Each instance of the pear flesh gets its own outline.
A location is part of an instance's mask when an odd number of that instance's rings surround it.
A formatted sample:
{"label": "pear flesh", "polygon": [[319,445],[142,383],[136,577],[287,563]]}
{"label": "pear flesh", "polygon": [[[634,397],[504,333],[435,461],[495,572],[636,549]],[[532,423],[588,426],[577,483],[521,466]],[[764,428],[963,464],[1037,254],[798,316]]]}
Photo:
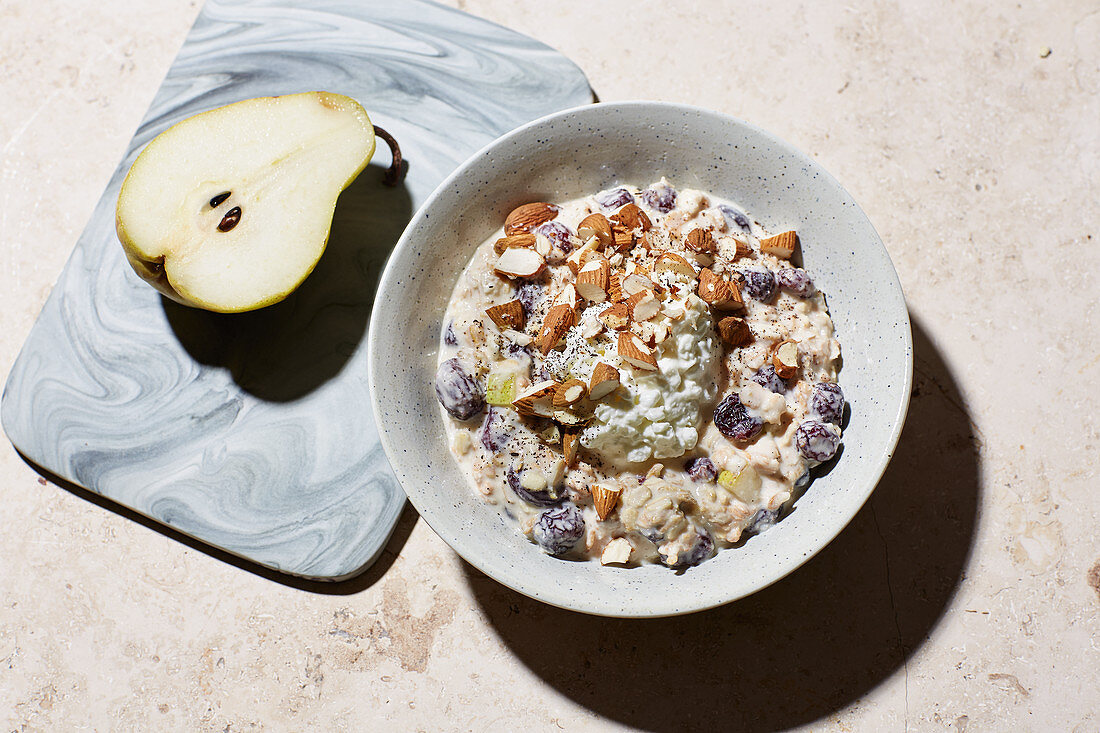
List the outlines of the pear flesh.
{"label": "pear flesh", "polygon": [[188,118],[157,136],[137,158],[122,185],[116,211],[116,229],[128,259],[136,273],[168,297],[183,304],[219,312],[248,311],[278,302],[294,291],[311,272],[326,247],[337,198],[369,162],[375,147],[374,127],[363,108],[351,97],[325,92],[307,93],[245,100]]}

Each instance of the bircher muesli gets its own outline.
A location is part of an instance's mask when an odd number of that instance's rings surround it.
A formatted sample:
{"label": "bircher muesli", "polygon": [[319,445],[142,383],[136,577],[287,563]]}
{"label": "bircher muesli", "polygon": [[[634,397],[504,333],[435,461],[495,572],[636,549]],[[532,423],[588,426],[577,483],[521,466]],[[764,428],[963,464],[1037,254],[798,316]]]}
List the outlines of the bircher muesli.
{"label": "bircher muesli", "polygon": [[451,451],[472,486],[548,554],[626,565],[659,562],[676,569],[691,567],[775,524],[809,481],[809,470],[838,453],[845,401],[837,381],[840,349],[823,295],[798,263],[800,243],[796,231],[768,233],[734,204],[698,190],[677,190],[664,178],[642,189],[623,185],[564,203],[530,202],[511,211],[500,230],[480,245],[458,280],[444,318],[435,390],[443,409]]}

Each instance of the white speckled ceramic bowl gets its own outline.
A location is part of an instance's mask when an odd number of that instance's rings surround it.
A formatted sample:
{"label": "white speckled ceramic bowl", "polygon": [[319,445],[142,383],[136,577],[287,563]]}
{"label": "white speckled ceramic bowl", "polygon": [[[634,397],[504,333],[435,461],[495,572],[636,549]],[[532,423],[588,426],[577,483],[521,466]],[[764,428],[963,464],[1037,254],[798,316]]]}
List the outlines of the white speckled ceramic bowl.
{"label": "white speckled ceramic bowl", "polygon": [[[847,525],[870,495],[888,463],[902,427],[910,393],[912,358],[909,317],[895,270],[874,228],[847,192],[815,162],[780,139],[746,123],[705,109],[653,102],[592,104],[539,119],[498,139],[463,164],[431,196],[411,221],[390,259],[380,284],[369,331],[369,364],[373,401],[386,453],[409,498],[427,523],[460,555],[488,576],[526,595],[560,607],[606,616],[653,617],[702,610],[746,596],[784,577],[817,553]],[[771,529],[680,574],[658,565],[624,568],[548,557],[510,526],[468,486],[448,450],[441,413],[433,388],[442,315],[457,277],[478,245],[500,226],[512,207],[532,200],[562,201],[622,183],[645,185],[663,176],[679,187],[699,188],[736,201],[772,232],[793,228],[800,234],[805,266],[826,294],[844,357],[839,379],[852,410],[840,457],[831,471],[814,481],[787,517]]]}

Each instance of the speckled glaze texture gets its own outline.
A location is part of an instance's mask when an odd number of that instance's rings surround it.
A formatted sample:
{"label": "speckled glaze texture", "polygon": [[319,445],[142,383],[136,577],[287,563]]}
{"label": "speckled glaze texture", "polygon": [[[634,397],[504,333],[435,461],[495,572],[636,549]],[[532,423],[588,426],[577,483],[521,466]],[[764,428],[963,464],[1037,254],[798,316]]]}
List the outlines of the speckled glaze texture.
{"label": "speckled glaze texture", "polygon": [[[814,161],[774,136],[736,119],[694,107],[648,102],[591,105],[549,116],[505,136],[478,153],[440,186],[406,230],[383,276],[369,339],[374,406],[385,429],[381,440],[410,499],[430,526],[471,564],[511,588],[556,606],[608,616],[660,616],[692,612],[743,597],[787,575],[826,545],[857,513],[882,475],[896,443],[908,405],[912,371],[912,345],[907,310],[893,266],[871,224],[845,190]],[[644,183],[666,175],[676,186],[702,189],[744,204],[749,214],[773,232],[794,227],[800,234],[805,266],[826,294],[843,352],[841,382],[852,411],[839,458],[796,503],[794,511],[775,528],[682,574],[654,565],[631,569],[557,560],[542,553],[513,530],[465,484],[447,448],[432,385],[441,318],[456,275],[476,248],[517,204],[534,200],[561,201],[621,183]]]}
{"label": "speckled glaze texture", "polygon": [[[420,0],[310,3],[307,9],[286,1],[207,2],[88,223],[9,376],[3,399],[3,425],[13,444],[29,459],[58,475],[210,544],[289,574],[336,579],[356,573],[375,559],[396,522],[405,498],[381,451],[368,396],[364,334],[381,265],[415,208],[460,161],[494,137],[535,117],[592,99],[586,80],[573,64],[541,43],[463,13]],[[114,233],[114,207],[121,181],[141,148],[156,135],[187,116],[240,99],[316,89],[345,93],[361,101],[375,122],[399,139],[409,164],[407,179],[396,189],[383,189],[379,179],[390,158],[381,143],[375,161],[340,198],[328,251],[305,285],[284,303],[252,314],[222,316],[183,308],[163,299],[130,271]]]}

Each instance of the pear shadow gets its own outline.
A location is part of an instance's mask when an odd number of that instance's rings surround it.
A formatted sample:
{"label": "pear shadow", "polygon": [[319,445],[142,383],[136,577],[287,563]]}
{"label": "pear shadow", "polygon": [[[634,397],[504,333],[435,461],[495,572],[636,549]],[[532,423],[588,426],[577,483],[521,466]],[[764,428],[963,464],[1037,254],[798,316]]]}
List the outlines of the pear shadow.
{"label": "pear shadow", "polygon": [[17,449],[18,456],[40,476],[39,482],[43,485],[52,484],[98,507],[109,511],[212,558],[270,581],[299,590],[324,595],[351,595],[369,588],[385,575],[403,548],[420,516],[409,502],[405,502],[392,534],[374,560],[340,578],[314,578],[290,574],[234,554],[179,531],[159,521],[67,480],[40,466]]}
{"label": "pear shadow", "polygon": [[412,198],[403,180],[395,188],[383,185],[384,168],[370,164],[340,196],[335,209],[328,245],[314,270],[296,291],[279,303],[255,311],[238,314],[219,314],[184,306],[162,296],[162,304],[169,325],[184,349],[198,362],[207,366],[226,368],[240,389],[264,401],[287,402],[303,397],[337,376],[358,349],[367,329],[376,290],[385,262],[412,215]]}
{"label": "pear shadow", "polygon": [[539,603],[496,583],[469,565],[463,565],[472,592],[498,636],[528,668],[566,697],[608,719],[649,731],[775,730],[808,724],[848,707],[907,664],[909,657],[933,632],[951,601],[967,567],[978,518],[981,474],[979,456],[980,440],[949,367],[917,320],[913,319],[915,370],[909,417],[890,465],[868,503],[834,541],[795,573],[754,595],[723,607],[683,617],[649,620],[594,618]]}

